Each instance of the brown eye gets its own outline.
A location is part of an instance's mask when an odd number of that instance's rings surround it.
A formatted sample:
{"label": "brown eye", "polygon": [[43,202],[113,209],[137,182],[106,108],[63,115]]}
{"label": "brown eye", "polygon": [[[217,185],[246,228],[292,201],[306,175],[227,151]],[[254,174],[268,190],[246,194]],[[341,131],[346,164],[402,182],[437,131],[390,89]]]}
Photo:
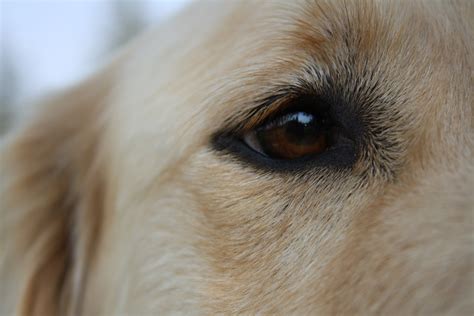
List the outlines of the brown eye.
{"label": "brown eye", "polygon": [[330,147],[332,135],[332,127],[329,118],[323,114],[319,115],[304,111],[297,111],[281,115],[265,123],[261,126],[249,132],[244,135],[244,142],[252,149],[262,154],[271,158],[284,159],[295,159],[300,157],[322,153]]}

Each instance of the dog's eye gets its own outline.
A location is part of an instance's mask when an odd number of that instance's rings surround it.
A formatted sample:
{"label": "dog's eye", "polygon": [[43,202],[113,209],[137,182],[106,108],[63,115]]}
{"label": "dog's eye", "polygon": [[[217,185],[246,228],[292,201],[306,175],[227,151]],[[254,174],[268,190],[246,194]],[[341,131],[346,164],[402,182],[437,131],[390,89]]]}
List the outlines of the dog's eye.
{"label": "dog's eye", "polygon": [[306,156],[319,154],[327,150],[333,142],[335,130],[333,125],[328,115],[324,112],[320,113],[302,109],[291,112],[287,112],[277,116],[265,122],[255,129],[244,134],[243,139],[248,146],[257,152],[270,158],[287,160],[300,158]]}
{"label": "dog's eye", "polygon": [[277,100],[273,99],[271,104],[253,111],[246,118],[246,122],[242,122],[234,128],[224,129],[213,135],[212,140],[213,149],[230,154],[247,164],[260,169],[285,172],[290,171],[300,171],[310,168],[325,167],[348,168],[354,164],[358,156],[359,137],[362,133],[357,116],[352,112],[350,107],[340,108],[344,103],[322,97],[304,94],[297,96],[288,96]]}

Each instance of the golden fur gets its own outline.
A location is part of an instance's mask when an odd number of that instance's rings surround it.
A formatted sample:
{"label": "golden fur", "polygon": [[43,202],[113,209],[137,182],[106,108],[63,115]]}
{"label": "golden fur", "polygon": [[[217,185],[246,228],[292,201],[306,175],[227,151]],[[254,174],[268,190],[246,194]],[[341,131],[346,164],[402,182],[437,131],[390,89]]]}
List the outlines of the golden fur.
{"label": "golden fur", "polygon": [[[47,101],[4,139],[1,150],[0,209],[0,314],[47,315],[151,315],[177,312],[185,314],[430,314],[472,314],[474,310],[474,254],[473,83],[474,7],[470,1],[306,1],[256,1],[196,3],[157,30],[144,34],[90,80]],[[213,148],[211,138],[235,121],[250,125],[259,118],[247,115],[253,104],[279,87],[309,82],[318,90],[327,79],[342,98],[365,105],[363,118],[375,133],[368,135],[367,146],[350,170],[317,169],[306,172],[281,173],[257,168]]]}

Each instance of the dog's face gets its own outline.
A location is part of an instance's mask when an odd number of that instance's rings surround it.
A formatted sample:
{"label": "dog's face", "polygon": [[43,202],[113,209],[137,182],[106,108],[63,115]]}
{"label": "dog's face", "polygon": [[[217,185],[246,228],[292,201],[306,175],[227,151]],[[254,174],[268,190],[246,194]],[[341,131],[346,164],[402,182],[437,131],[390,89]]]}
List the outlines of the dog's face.
{"label": "dog's face", "polygon": [[165,25],[139,39],[102,72],[79,87],[53,99],[6,141],[2,164],[3,189],[2,206],[5,258],[0,276],[7,286],[4,306],[13,306],[28,314],[114,314],[147,315],[170,312],[315,314],[392,313],[466,313],[473,310],[473,259],[472,74],[473,68],[472,43],[473,4],[440,2],[316,1],[197,3]]}

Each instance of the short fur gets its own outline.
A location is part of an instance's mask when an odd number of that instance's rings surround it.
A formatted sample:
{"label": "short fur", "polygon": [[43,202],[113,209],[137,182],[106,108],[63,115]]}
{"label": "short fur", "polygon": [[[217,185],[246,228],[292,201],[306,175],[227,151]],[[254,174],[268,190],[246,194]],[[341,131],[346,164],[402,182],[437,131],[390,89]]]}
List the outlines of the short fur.
{"label": "short fur", "polygon": [[[195,3],[155,31],[146,32],[90,80],[45,102],[4,140],[1,148],[0,227],[0,314],[43,315],[144,315],[172,313],[221,314],[470,314],[474,313],[474,248],[473,83],[474,7],[470,1],[343,1],[304,0],[295,1]],[[364,149],[351,169],[318,168],[282,173],[247,164],[238,157],[213,146],[212,137],[236,124],[252,124],[252,106],[290,86],[318,92],[329,88],[364,124]]]}

